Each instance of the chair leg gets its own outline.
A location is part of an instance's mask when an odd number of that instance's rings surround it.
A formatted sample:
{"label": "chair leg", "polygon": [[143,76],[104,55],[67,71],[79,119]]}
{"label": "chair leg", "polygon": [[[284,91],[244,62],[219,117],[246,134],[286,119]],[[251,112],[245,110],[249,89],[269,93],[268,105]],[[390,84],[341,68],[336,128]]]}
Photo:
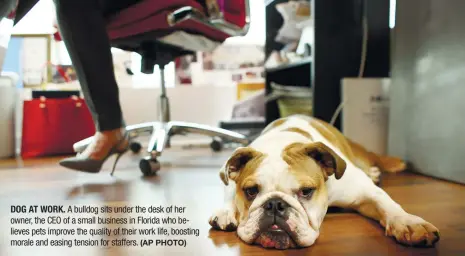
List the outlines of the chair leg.
{"label": "chair leg", "polygon": [[164,65],[159,65],[160,67],[160,86],[161,90],[159,106],[160,116],[160,121],[163,123],[168,123],[170,120],[171,122],[169,101],[166,90],[166,83],[165,78]]}
{"label": "chair leg", "polygon": [[174,121],[166,123],[158,123],[154,124],[152,136],[151,136],[147,150],[150,155],[150,159],[155,160],[161,155],[165,148],[169,147],[169,141],[172,136],[182,134],[186,134],[190,133],[203,135],[214,138],[218,137],[225,140],[232,142],[238,143],[244,145],[248,145],[249,141],[247,137],[241,134],[223,129],[210,126],[193,123]]}
{"label": "chair leg", "polygon": [[250,143],[249,139],[245,136],[239,133],[215,127],[193,123],[176,121],[170,121],[169,124],[169,134],[185,134],[190,133],[203,135],[208,136],[213,138],[218,137],[227,141],[241,144],[246,145]]}
{"label": "chair leg", "polygon": [[155,159],[161,155],[164,149],[170,147],[170,133],[169,123],[171,118],[170,115],[170,110],[169,101],[166,90],[166,85],[164,69],[165,71],[165,65],[161,64],[159,65],[160,73],[160,83],[161,93],[159,99],[160,100],[159,105],[160,123],[154,126],[152,136],[151,136],[147,150],[151,157]]}
{"label": "chair leg", "polygon": [[157,159],[162,153],[164,149],[170,147],[170,130],[169,123],[171,118],[170,115],[169,100],[167,96],[166,90],[166,86],[164,74],[164,65],[160,64],[160,83],[161,93],[159,99],[159,115],[160,123],[155,124],[152,128],[152,133],[147,150],[150,155],[140,160],[139,167],[142,172],[145,176],[152,176],[156,174],[161,167],[161,166]]}
{"label": "chair leg", "polygon": [[148,145],[147,150],[150,155],[152,158],[156,158],[160,156],[165,148],[170,146],[168,145],[170,134],[170,130],[167,124],[163,123],[159,123],[153,127],[153,132]]}

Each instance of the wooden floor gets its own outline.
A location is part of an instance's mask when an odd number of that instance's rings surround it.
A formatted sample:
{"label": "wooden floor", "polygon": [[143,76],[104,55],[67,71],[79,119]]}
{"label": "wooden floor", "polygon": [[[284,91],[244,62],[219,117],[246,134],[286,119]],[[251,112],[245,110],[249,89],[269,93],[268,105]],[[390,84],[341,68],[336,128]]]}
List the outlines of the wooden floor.
{"label": "wooden floor", "polygon": [[[119,165],[114,177],[109,176],[108,168],[112,163],[107,163],[104,170],[98,174],[87,174],[70,171],[57,166],[56,158],[22,161],[10,160],[0,161],[0,190],[1,220],[0,227],[5,227],[0,238],[0,255],[161,255],[259,255],[265,252],[269,255],[394,255],[465,255],[465,186],[449,183],[407,173],[385,176],[381,186],[409,212],[416,214],[431,222],[440,229],[441,239],[435,248],[427,249],[409,248],[396,244],[394,240],[384,236],[384,232],[377,223],[352,213],[336,213],[328,214],[323,224],[320,237],[312,247],[300,250],[280,251],[266,251],[260,248],[242,243],[234,233],[227,233],[209,230],[208,219],[213,210],[222,205],[222,184],[218,176],[218,169],[230,152],[215,154],[207,150],[199,149],[172,151],[166,151],[162,159],[164,165],[158,176],[151,178],[143,178],[138,168],[138,156],[126,155]],[[44,204],[80,205],[105,206],[103,205],[181,206],[186,207],[186,213],[176,215],[185,217],[191,221],[186,225],[177,225],[177,227],[187,227],[200,229],[199,237],[191,236],[187,237],[187,246],[113,247],[109,248],[89,247],[74,247],[70,248],[56,247],[29,247],[15,248],[10,246],[10,205],[42,205]],[[126,239],[173,239],[177,237],[138,236],[126,236]],[[98,225],[98,228],[118,228],[116,224],[110,225]],[[113,214],[101,214],[101,217],[117,216]],[[140,225],[135,228],[150,227],[150,225]],[[138,214],[125,213],[130,217]],[[175,215],[162,214],[161,217]],[[123,239],[125,236],[112,236]]]}

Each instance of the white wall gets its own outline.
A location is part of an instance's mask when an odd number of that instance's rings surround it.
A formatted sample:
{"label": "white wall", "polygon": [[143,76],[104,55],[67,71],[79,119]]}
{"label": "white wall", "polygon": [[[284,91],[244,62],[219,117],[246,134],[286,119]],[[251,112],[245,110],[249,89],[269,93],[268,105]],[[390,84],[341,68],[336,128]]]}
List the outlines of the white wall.
{"label": "white wall", "polygon": [[55,9],[54,5],[53,0],[40,0],[28,14],[14,27],[13,32],[15,34],[49,34],[54,33],[53,23],[55,19]]}
{"label": "white wall", "polygon": [[[171,115],[172,120],[192,122],[208,125],[217,126],[219,121],[231,120],[233,106],[236,100],[236,91],[235,87],[227,87],[205,86],[198,87],[186,86],[179,86],[174,88],[168,88],[167,93],[170,101]],[[155,88],[136,89],[130,88],[121,88],[121,103],[127,124],[131,124],[154,121],[158,120],[158,101],[161,89]]]}

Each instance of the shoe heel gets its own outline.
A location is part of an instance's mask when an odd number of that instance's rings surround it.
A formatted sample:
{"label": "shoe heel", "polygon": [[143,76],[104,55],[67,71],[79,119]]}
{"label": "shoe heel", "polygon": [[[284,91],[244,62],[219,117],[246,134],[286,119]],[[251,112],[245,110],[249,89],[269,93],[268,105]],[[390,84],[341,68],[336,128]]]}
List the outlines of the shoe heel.
{"label": "shoe heel", "polygon": [[112,177],[114,173],[115,172],[116,166],[118,162],[122,155],[123,156],[127,151],[126,149],[124,152],[118,153],[113,165],[112,170],[110,174]]}

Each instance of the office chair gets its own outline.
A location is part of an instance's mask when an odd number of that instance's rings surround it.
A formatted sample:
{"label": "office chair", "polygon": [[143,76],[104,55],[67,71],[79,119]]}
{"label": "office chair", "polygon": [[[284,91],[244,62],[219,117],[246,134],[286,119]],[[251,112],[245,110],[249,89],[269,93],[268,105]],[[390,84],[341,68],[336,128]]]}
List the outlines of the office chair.
{"label": "office chair", "polygon": [[[161,92],[159,96],[160,106],[159,121],[130,125],[126,127],[132,138],[145,133],[152,134],[146,151],[150,154],[139,162],[140,169],[145,176],[155,175],[160,168],[160,164],[157,159],[165,149],[170,147],[170,138],[176,135],[184,135],[190,133],[205,135],[213,138],[211,146],[214,150],[221,150],[220,141],[225,141],[245,145],[249,143],[248,138],[241,134],[223,129],[199,124],[171,120],[169,100],[166,91],[164,75],[164,67],[178,57],[201,51],[208,52],[213,50],[230,37],[245,35],[248,31],[250,20],[250,12],[248,0],[171,0],[167,1],[145,0],[128,8],[109,18],[107,28],[108,34],[112,42],[112,46],[124,50],[138,53],[142,56],[141,67],[141,72],[147,74],[153,74],[155,65],[159,65],[161,80]],[[74,144],[74,150],[78,153],[83,152],[93,138],[88,138]],[[136,143],[131,147],[134,152],[140,151],[140,144]]]}

